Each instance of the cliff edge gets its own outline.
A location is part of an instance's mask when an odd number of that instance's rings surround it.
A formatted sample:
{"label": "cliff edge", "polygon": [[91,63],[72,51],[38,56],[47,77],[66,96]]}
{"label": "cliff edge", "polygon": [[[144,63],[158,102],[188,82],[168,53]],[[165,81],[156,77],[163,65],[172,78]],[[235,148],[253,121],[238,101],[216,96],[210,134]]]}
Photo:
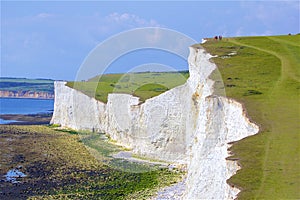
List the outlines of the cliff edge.
{"label": "cliff edge", "polygon": [[229,155],[228,149],[229,143],[257,133],[259,127],[249,121],[241,104],[231,99],[213,95],[213,89],[214,81],[209,78],[210,74],[216,69],[216,65],[210,61],[211,56],[201,47],[195,48],[190,46],[190,54],[188,59],[190,76],[184,85],[174,88],[160,95],[147,100],[143,104],[139,104],[139,98],[126,94],[109,94],[107,105],[66,86],[64,82],[55,82],[55,100],[53,117],[51,123],[79,130],[88,130],[108,133],[112,139],[125,146],[132,148],[133,152],[146,157],[178,163],[187,165],[187,176],[184,194],[180,198],[185,199],[234,199],[238,193],[238,189],[230,186],[226,183],[227,179],[237,172],[239,167],[235,161],[225,160]]}

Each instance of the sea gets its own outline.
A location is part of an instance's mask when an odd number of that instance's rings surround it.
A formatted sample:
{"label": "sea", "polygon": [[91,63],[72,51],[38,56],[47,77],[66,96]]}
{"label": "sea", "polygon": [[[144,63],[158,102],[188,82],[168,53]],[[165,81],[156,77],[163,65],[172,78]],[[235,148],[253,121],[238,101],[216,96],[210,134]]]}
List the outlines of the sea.
{"label": "sea", "polygon": [[[50,113],[52,113],[54,108],[54,100],[52,99],[39,99],[19,98],[0,98],[0,114],[20,114],[24,115],[29,114]],[[6,124],[8,123],[15,122],[17,121],[9,120],[4,120],[0,118],[0,124]]]}

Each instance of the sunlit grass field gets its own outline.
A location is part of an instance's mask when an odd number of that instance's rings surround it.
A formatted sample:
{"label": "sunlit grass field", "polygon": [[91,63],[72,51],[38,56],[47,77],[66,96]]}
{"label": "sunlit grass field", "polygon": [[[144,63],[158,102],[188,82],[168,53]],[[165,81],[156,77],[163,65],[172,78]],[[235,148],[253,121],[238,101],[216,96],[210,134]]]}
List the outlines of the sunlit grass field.
{"label": "sunlit grass field", "polygon": [[[227,97],[233,98],[243,103],[251,120],[260,125],[260,130],[259,134],[247,138],[234,144],[230,150],[234,153],[233,158],[238,158],[242,169],[228,181],[243,190],[239,195],[239,199],[300,199],[300,193],[300,80],[300,35],[294,35],[292,36],[250,37],[230,38],[219,41],[211,40],[202,45],[210,54],[218,56],[212,59],[217,65],[224,82]],[[217,84],[216,87],[222,87]]]}
{"label": "sunlit grass field", "polygon": [[[225,89],[227,97],[233,98],[242,103],[245,107],[248,115],[251,120],[260,126],[260,133],[235,143],[230,150],[234,153],[232,158],[237,159],[242,168],[228,182],[243,190],[239,195],[239,199],[300,199],[300,193],[300,103],[300,34],[291,36],[250,37],[226,38],[221,41],[210,40],[202,45],[210,54],[218,56],[211,59],[217,64],[224,83],[215,85],[216,91]],[[184,83],[188,77],[188,73],[149,73],[125,74],[112,74],[96,77],[86,82],[69,82],[68,86],[73,87],[101,101],[106,102],[108,93],[117,92],[132,94],[140,97],[143,101]],[[216,73],[211,75],[212,80]]]}
{"label": "sunlit grass field", "polygon": [[53,84],[54,80],[46,79],[35,79],[15,78],[10,78],[0,77],[0,90],[9,91],[23,91],[42,92],[47,92],[52,93],[54,92],[54,88]]}
{"label": "sunlit grass field", "polygon": [[180,85],[184,84],[189,75],[188,71],[183,71],[179,72],[142,72],[138,73],[116,74],[103,74],[102,76],[98,76],[91,79],[86,82],[68,82],[67,86],[74,88],[81,91],[89,96],[96,98],[98,100],[107,103],[107,98],[109,93],[122,93],[131,94],[135,96],[139,97],[141,102],[144,102],[145,100],[158,95],[170,89]]}

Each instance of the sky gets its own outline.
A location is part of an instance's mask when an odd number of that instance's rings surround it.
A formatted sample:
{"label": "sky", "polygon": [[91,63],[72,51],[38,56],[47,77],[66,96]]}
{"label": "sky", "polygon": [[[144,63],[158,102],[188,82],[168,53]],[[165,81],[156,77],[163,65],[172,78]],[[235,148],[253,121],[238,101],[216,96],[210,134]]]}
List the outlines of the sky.
{"label": "sky", "polygon": [[[186,58],[181,57],[174,49],[183,49],[187,51],[192,41],[199,42],[204,38],[219,35],[226,37],[294,34],[300,33],[299,26],[300,1],[242,1],[131,1],[1,1],[1,77],[49,78],[59,80],[75,80],[86,62],[97,48],[103,50],[98,52],[97,61],[92,64],[103,69],[86,74],[85,80],[94,73],[116,73],[132,71],[152,63],[156,63],[160,66],[170,66],[165,69],[184,70],[188,69]],[[106,54],[114,54],[105,66],[103,61],[110,56]],[[113,48],[123,48],[128,51],[115,52]],[[155,27],[146,32],[139,32],[146,27]],[[157,43],[142,43],[150,38]],[[162,49],[161,45],[162,41],[168,41]],[[133,46],[124,47],[129,44]]]}

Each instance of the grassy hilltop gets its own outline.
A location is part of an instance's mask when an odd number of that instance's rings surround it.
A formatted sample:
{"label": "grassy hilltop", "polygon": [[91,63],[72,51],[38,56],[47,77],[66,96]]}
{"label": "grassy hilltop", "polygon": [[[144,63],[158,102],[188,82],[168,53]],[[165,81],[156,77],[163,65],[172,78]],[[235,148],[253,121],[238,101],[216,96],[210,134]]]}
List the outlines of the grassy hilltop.
{"label": "grassy hilltop", "polygon": [[[218,56],[212,59],[217,65],[225,85],[216,83],[215,89],[225,89],[227,97],[233,98],[245,105],[249,118],[260,126],[260,133],[235,143],[231,149],[234,155],[230,159],[237,159],[243,168],[228,181],[243,190],[239,195],[239,199],[300,199],[300,106],[300,34],[292,36],[250,37],[226,38],[221,41],[210,40],[202,45],[210,54]],[[115,92],[129,93],[140,97],[142,102],[173,87],[183,84],[190,74],[186,72],[178,73],[152,73],[125,74],[112,74],[94,78],[86,82],[69,82],[68,86],[73,87],[101,101],[106,102],[108,93]],[[214,73],[210,76],[214,80]]]}
{"label": "grassy hilltop", "polygon": [[217,55],[213,60],[217,65],[222,76],[224,83],[227,96],[235,99],[244,104],[250,118],[260,126],[260,133],[254,136],[245,139],[234,144],[231,149],[234,154],[233,158],[238,159],[242,169],[228,181],[242,189],[242,191],[239,195],[239,199],[300,199],[300,193],[300,105],[300,35],[293,36],[251,37],[230,38],[220,41],[211,40],[202,45],[211,55]]}
{"label": "grassy hilltop", "polygon": [[0,77],[0,90],[7,91],[22,91],[41,92],[47,92],[53,94],[54,92],[54,86],[53,84],[54,80],[46,79],[36,79],[16,78],[12,78]]}
{"label": "grassy hilltop", "polygon": [[91,79],[86,82],[68,82],[67,86],[74,88],[81,91],[89,96],[94,97],[98,100],[107,103],[107,97],[109,93],[122,93],[131,94],[140,98],[143,103],[145,100],[158,95],[170,89],[180,85],[184,84],[189,75],[188,71],[182,71],[180,72],[145,72],[122,74],[104,74],[101,76],[97,76]]}

